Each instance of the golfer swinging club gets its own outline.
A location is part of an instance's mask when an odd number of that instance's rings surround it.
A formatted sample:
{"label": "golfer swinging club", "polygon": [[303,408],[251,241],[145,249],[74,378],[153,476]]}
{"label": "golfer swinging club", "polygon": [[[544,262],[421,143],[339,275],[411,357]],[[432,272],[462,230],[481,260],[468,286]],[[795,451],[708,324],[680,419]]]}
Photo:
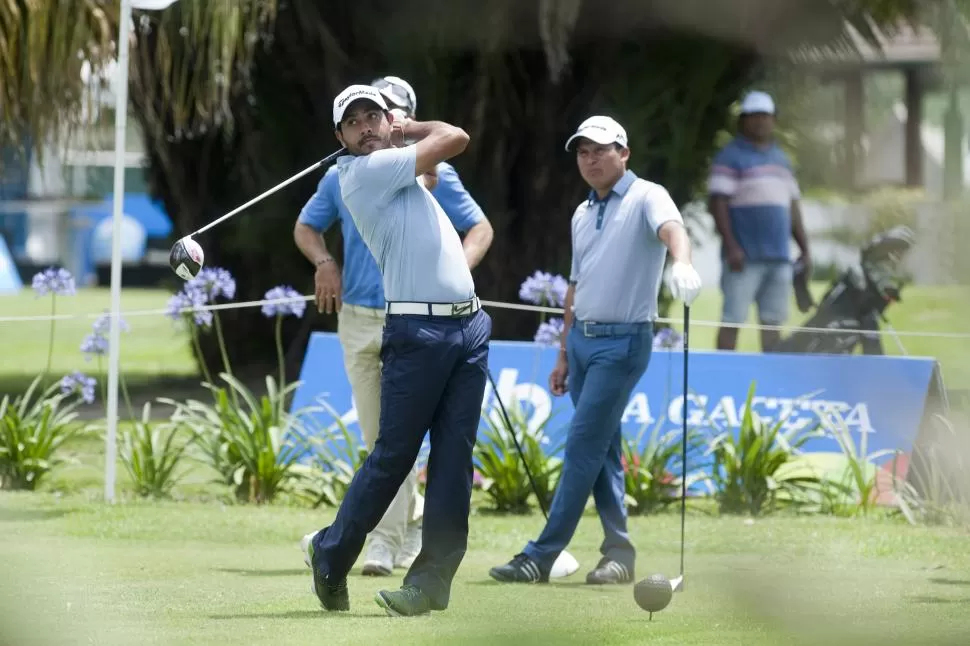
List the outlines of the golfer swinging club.
{"label": "golfer swinging club", "polygon": [[[338,312],[338,332],[363,438],[369,451],[373,450],[378,434],[380,415],[382,334],[385,320],[385,301],[380,268],[358,232],[340,193],[337,167],[332,166],[320,181],[317,190],[304,206],[294,227],[295,244],[316,268],[314,279],[317,305],[319,312]],[[409,568],[420,551],[424,500],[418,490],[418,470],[416,462],[373,533],[361,569],[363,575],[389,576],[395,567]],[[436,199],[455,228],[464,234],[463,247],[469,268],[474,269],[487,251],[492,241],[493,231],[481,208],[465,189],[454,167],[442,161],[434,171],[419,178]],[[399,77],[389,76],[375,80],[371,85],[381,92],[392,112],[414,119],[417,99],[411,85]],[[342,273],[320,235],[339,221],[343,236],[344,260]],[[305,551],[313,535],[307,534],[301,543]]]}
{"label": "golfer swinging club", "polygon": [[605,533],[599,564],[585,577],[588,584],[632,583],[635,575],[635,550],[627,531],[624,473],[621,461],[621,418],[634,387],[647,368],[652,349],[653,323],[657,313],[657,300],[667,250],[673,258],[669,283],[672,295],[689,305],[699,293],[702,281],[691,264],[691,248],[681,214],[665,188],[640,178],[626,168],[630,153],[625,129],[611,117],[595,116],[588,118],[566,142],[567,152],[575,141],[578,170],[591,189],[588,198],[577,207],[572,218],[572,265],[565,302],[564,329],[559,356],[549,379],[550,391],[558,397],[569,391],[575,410],[567,435],[562,471],[546,524],[540,536],[506,564],[490,569],[490,577],[502,582],[548,582],[551,566],[573,537],[591,492]]}
{"label": "golfer swinging club", "polygon": [[[401,590],[377,592],[376,602],[392,615],[417,615],[445,609],[449,604],[451,583],[466,550],[472,479],[472,451],[475,444],[486,380],[491,320],[480,306],[459,236],[430,192],[416,178],[464,151],[470,138],[462,129],[439,121],[421,122],[393,117],[380,91],[368,85],[351,85],[334,98],[333,111],[336,138],[351,153],[337,159],[341,194],[359,233],[380,266],[386,300],[382,349],[380,428],[374,448],[355,475],[332,524],[316,533],[309,546],[314,591],[325,610],[349,610],[347,574],[414,464],[427,429],[431,432],[421,551],[406,574]],[[409,138],[417,143],[395,148]]]}

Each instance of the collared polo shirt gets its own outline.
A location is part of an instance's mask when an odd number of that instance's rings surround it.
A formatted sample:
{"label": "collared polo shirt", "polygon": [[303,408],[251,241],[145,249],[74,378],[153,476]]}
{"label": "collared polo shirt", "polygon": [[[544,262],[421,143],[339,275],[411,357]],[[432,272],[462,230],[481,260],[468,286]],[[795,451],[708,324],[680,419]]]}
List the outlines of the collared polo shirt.
{"label": "collared polo shirt", "polygon": [[572,218],[572,261],[570,281],[575,284],[574,307],[576,320],[606,323],[635,323],[653,321],[657,315],[657,302],[667,249],[658,236],[659,228],[668,221],[683,222],[681,214],[666,189],[660,185],[637,177],[633,171],[628,170],[601,201],[593,190],[587,199],[578,206]]}
{"label": "collared polo shirt", "polygon": [[[341,196],[337,166],[331,166],[321,179],[315,192],[301,210],[298,221],[322,233],[326,231],[339,220],[343,239],[343,260],[342,301],[349,304],[380,309],[384,309],[385,299],[381,271],[376,261],[357,230],[352,217]],[[462,234],[486,218],[483,211],[467,191],[452,165],[442,161],[437,167],[438,183],[431,192],[455,228]]]}
{"label": "collared polo shirt", "polygon": [[708,183],[709,194],[728,197],[730,225],[733,235],[750,261],[790,261],[791,202],[800,198],[800,190],[787,156],[775,143],[761,149],[739,135],[721,150],[713,160]]}
{"label": "collared polo shirt", "polygon": [[458,234],[436,199],[416,179],[416,145],[400,148],[386,148],[362,156],[345,155],[337,159],[338,179],[342,198],[362,239],[376,261],[383,279],[383,288],[386,300],[432,303],[451,303],[471,299],[475,294],[474,284]]}

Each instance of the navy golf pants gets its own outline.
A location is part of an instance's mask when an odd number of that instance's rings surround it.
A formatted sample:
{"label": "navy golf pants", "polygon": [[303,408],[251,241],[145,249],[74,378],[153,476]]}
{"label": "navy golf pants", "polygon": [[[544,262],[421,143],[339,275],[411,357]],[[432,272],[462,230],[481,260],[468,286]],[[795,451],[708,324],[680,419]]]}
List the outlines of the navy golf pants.
{"label": "navy golf pants", "polygon": [[314,538],[315,567],[334,581],[346,577],[360,553],[367,536],[377,525],[416,460],[426,432],[430,429],[430,453],[428,461],[421,551],[403,580],[416,586],[430,597],[433,608],[444,609],[449,603],[451,582],[466,552],[473,473],[472,455],[477,436],[487,375],[488,346],[491,332],[491,319],[482,309],[467,317],[455,318],[415,315],[387,315],[380,354],[382,358],[380,430],[374,449],[355,475],[332,523]]}
{"label": "navy golf pants", "polygon": [[572,538],[582,516],[587,500],[592,493],[605,535],[600,551],[604,556],[625,565],[633,574],[635,566],[635,549],[628,535],[622,450],[621,419],[635,386],[646,370],[652,351],[653,328],[651,323],[588,325],[590,336],[584,335],[582,323],[577,323],[567,335],[568,387],[575,409],[567,435],[561,474],[549,513],[549,519],[538,539],[527,544],[524,553],[545,568],[550,568]]}

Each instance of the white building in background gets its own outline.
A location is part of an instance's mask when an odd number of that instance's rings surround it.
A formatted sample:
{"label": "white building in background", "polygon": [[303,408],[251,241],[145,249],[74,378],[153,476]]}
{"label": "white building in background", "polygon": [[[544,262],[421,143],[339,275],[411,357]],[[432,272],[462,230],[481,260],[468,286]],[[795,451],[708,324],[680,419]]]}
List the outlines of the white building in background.
{"label": "white building in background", "polygon": [[[92,78],[89,65],[84,64],[81,75],[89,93],[94,113],[82,115],[83,121],[93,125],[76,132],[66,147],[45,145],[42,162],[32,153],[27,171],[27,200],[0,200],[0,213],[11,214],[26,213],[26,239],[22,247],[9,243],[14,261],[29,273],[37,268],[53,264],[61,265],[72,271],[80,284],[90,283],[92,277],[85,267],[77,240],[78,229],[91,225],[83,219],[72,219],[68,216],[75,207],[99,203],[113,190],[114,146],[114,92],[116,64],[110,66],[97,78]],[[124,159],[126,194],[145,192],[143,139],[136,120],[127,119],[126,151]]]}

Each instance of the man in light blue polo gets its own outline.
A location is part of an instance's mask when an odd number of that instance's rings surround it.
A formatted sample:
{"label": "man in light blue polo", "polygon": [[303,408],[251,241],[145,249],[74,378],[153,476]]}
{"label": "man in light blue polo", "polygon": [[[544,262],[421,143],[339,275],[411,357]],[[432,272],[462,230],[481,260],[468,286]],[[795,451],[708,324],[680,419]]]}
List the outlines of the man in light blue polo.
{"label": "man in light blue polo", "polygon": [[379,430],[375,446],[353,479],[332,523],[315,534],[308,546],[315,593],[325,610],[350,610],[346,575],[415,463],[425,434],[430,428],[430,450],[421,548],[398,591],[379,591],[375,601],[390,615],[424,614],[448,607],[452,580],[466,550],[472,479],[472,451],[476,440],[486,380],[491,320],[480,306],[460,238],[437,201],[417,178],[465,150],[469,137],[462,129],[442,122],[421,122],[393,117],[380,91],[368,85],[351,85],[334,98],[333,115],[337,138],[350,153],[337,159],[339,190],[358,232],[380,267],[386,301],[381,356],[382,362]]}
{"label": "man in light blue polo", "polygon": [[[773,140],[775,105],[769,94],[756,91],[747,94],[742,103],[737,136],[714,157],[709,179],[709,208],[722,241],[722,264],[721,287],[723,295],[722,326],[718,333],[717,346],[719,350],[733,350],[736,346],[739,324],[746,323],[752,303],[757,303],[759,323],[778,327],[787,321],[793,285],[793,268],[790,258],[790,239],[794,238],[801,252],[799,262],[807,276],[811,276],[811,258],[800,210],[800,191],[787,156]],[[761,334],[762,351],[771,351],[780,339],[780,333],[773,329],[762,329]]]}
{"label": "man in light blue polo", "polygon": [[564,311],[564,334],[557,363],[549,378],[551,392],[558,397],[569,391],[575,410],[567,435],[562,472],[543,532],[508,563],[491,569],[490,576],[501,582],[548,582],[552,564],[572,539],[591,492],[605,533],[599,564],[585,578],[588,584],[630,583],[635,575],[635,550],[627,531],[624,478],[621,460],[621,418],[634,387],[646,370],[652,349],[653,322],[657,315],[657,300],[667,252],[674,258],[668,283],[673,296],[689,305],[700,291],[701,280],[691,264],[691,247],[681,215],[665,188],[638,177],[626,167],[630,153],[624,128],[610,117],[595,116],[585,120],[566,143],[567,152],[574,142],[579,173],[591,188],[588,198],[577,207],[572,219],[572,264]]}
{"label": "man in light blue polo", "polygon": [[[385,302],[381,273],[377,263],[361,237],[340,194],[338,168],[330,168],[301,212],[294,229],[295,242],[307,259],[316,266],[315,287],[318,310],[338,313],[338,333],[343,351],[345,367],[351,387],[360,428],[368,450],[372,450],[377,439],[380,416],[381,351]],[[389,576],[394,567],[409,568],[421,548],[421,526],[423,500],[418,489],[418,472],[416,463],[381,521],[372,533],[361,570],[364,575]],[[487,251],[493,238],[492,227],[479,206],[466,190],[452,165],[441,161],[433,172],[421,178],[457,230],[465,233],[463,247],[468,266],[474,269]],[[392,112],[414,119],[417,99],[411,84],[395,75],[376,79],[371,85],[381,92]],[[343,236],[344,262],[342,274],[321,235],[339,220]],[[301,543],[305,550],[313,535],[307,534]]]}

